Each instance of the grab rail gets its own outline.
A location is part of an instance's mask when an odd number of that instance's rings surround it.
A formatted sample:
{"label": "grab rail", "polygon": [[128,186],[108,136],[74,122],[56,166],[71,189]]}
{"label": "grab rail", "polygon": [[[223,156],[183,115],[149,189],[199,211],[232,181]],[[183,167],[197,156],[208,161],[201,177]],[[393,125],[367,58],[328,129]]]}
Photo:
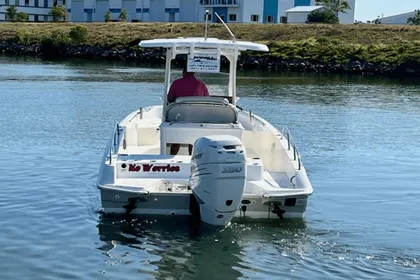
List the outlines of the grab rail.
{"label": "grab rail", "polygon": [[117,154],[118,152],[118,148],[120,144],[121,139],[120,135],[121,135],[120,131],[121,129],[118,122],[117,122],[114,127],[114,131],[113,132],[112,137],[109,143],[109,162],[111,165],[112,161],[112,156]]}
{"label": "grab rail", "polygon": [[293,153],[294,157],[293,160],[298,162],[298,170],[301,170],[301,165],[302,167],[301,161],[301,157],[295,142],[289,130],[285,125],[282,129],[281,134],[286,137],[287,141],[288,149],[289,150],[293,149]]}

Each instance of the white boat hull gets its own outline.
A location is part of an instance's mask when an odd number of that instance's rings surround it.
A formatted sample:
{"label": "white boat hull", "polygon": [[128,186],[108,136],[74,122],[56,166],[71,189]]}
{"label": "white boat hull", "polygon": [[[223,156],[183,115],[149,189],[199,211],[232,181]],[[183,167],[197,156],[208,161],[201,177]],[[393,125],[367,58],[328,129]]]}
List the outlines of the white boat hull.
{"label": "white boat hull", "polygon": [[[255,115],[250,116],[248,112],[240,111],[237,125],[229,125],[185,124],[178,131],[173,124],[167,135],[163,130],[167,124],[161,124],[161,106],[154,106],[130,114],[117,126],[103,158],[97,185],[101,192],[102,211],[111,214],[186,216],[203,216],[203,210],[207,210],[209,216],[201,221],[215,225],[225,225],[233,218],[246,217],[258,219],[302,218],[306,210],[308,198],[313,192],[311,184],[296,148],[287,130],[280,132],[263,119]],[[230,183],[223,183],[222,168],[213,167],[214,181],[194,178],[194,167],[198,164],[193,161],[186,148],[180,148],[180,155],[170,156],[160,143],[163,141],[171,142],[171,137],[179,141],[183,139],[197,139],[201,136],[212,135],[215,130],[219,138],[233,130],[233,136],[238,138],[245,148],[244,153],[246,160],[242,173],[244,185],[235,190],[235,202],[234,208],[223,211],[229,215],[215,219],[218,215],[215,211],[229,198],[223,196],[224,190]],[[213,192],[215,196],[203,206],[197,208],[197,197],[203,197],[203,192]],[[238,183],[237,178],[233,182]],[[195,196],[193,190],[197,191]]]}
{"label": "white boat hull", "polygon": [[[194,214],[191,209],[192,192],[180,193],[167,193],[139,194],[116,190],[114,186],[111,189],[106,186],[100,186],[101,194],[101,201],[104,213],[109,214],[128,215],[185,216],[190,216]],[[240,205],[233,215],[236,218],[244,217],[256,219],[274,219],[303,218],[307,207],[309,195],[300,194],[267,198],[249,194],[244,194]],[[128,212],[126,207],[129,203],[130,198],[137,198],[136,207]],[[288,204],[292,205],[294,200],[296,199],[294,206],[287,206],[286,199],[292,200]],[[279,210],[282,212],[275,212]]]}

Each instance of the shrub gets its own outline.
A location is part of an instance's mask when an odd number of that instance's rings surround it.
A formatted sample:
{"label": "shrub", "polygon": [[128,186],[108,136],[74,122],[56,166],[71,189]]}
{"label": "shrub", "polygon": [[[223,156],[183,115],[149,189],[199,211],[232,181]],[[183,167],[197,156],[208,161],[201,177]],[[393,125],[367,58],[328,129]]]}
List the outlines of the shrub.
{"label": "shrub", "polygon": [[53,17],[53,21],[65,21],[65,19],[67,15],[67,11],[65,7],[66,6],[60,5],[53,7],[50,12],[50,16],[51,14]]}
{"label": "shrub", "polygon": [[20,12],[16,14],[16,21],[20,22],[24,22],[29,20],[29,18],[28,14],[23,12]]}
{"label": "shrub", "polygon": [[333,24],[337,24],[339,23],[339,19],[338,18],[332,11],[328,10],[323,10],[325,11],[319,10],[315,10],[310,13],[307,18],[307,23],[316,23]]}
{"label": "shrub", "polygon": [[88,30],[85,26],[81,26],[80,25],[73,27],[70,32],[69,35],[71,39],[74,43],[78,44],[86,42],[88,34]]}
{"label": "shrub", "polygon": [[31,33],[28,30],[24,29],[18,29],[15,36],[14,41],[20,44],[22,44],[26,45],[31,43],[32,39]]}
{"label": "shrub", "polygon": [[416,10],[415,13],[416,14],[412,17],[410,17],[407,19],[407,23],[414,25],[420,25],[420,10]]}
{"label": "shrub", "polygon": [[41,39],[40,49],[43,56],[49,58],[55,58],[59,57],[64,53],[65,49],[65,48],[69,43],[71,40],[69,36],[68,32],[64,32],[63,30],[54,30],[52,33],[46,36]]}
{"label": "shrub", "polygon": [[8,18],[8,20],[12,21],[12,22],[16,21],[17,15],[17,8],[14,6],[9,6],[6,10],[6,14]]}
{"label": "shrub", "polygon": [[107,10],[104,17],[105,18],[105,22],[111,22],[112,20],[112,15],[110,11],[111,10]]}
{"label": "shrub", "polygon": [[122,9],[122,10],[119,16],[119,20],[122,21],[126,21],[128,17],[128,13],[126,9]]}
{"label": "shrub", "polygon": [[55,30],[48,36],[44,37],[41,41],[41,45],[50,46],[56,47],[63,46],[69,43],[71,39],[70,40],[69,34],[61,30]]}

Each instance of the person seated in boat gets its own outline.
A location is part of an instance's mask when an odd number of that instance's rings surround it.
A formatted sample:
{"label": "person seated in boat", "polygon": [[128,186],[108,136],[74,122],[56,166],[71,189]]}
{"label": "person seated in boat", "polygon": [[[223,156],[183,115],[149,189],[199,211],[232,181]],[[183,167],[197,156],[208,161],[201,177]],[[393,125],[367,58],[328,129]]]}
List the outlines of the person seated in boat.
{"label": "person seated in boat", "polygon": [[167,99],[169,103],[175,102],[178,97],[197,96],[210,96],[206,85],[201,81],[196,78],[194,72],[187,72],[187,67],[186,63],[183,67],[183,77],[174,81],[171,86],[168,94]]}
{"label": "person seated in boat", "polygon": [[[169,103],[173,103],[178,97],[197,96],[210,96],[206,85],[195,77],[195,72],[187,72],[187,67],[186,63],[183,67],[183,77],[174,81],[171,86],[168,94],[167,99]],[[171,144],[170,153],[172,155],[177,155],[180,148],[180,144]],[[189,144],[189,156],[192,152],[193,145]]]}

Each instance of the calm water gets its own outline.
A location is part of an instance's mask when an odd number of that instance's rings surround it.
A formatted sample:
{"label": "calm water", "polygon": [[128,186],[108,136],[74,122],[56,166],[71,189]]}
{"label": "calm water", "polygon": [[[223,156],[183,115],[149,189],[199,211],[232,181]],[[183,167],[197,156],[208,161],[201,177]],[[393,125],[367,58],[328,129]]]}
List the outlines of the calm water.
{"label": "calm water", "polygon": [[[100,202],[95,183],[102,154],[115,122],[140,106],[151,105],[159,102],[163,73],[161,69],[145,69],[107,64],[49,63],[38,61],[0,57],[0,245],[0,279],[420,279],[420,84],[380,79],[325,77],[291,75],[258,77],[252,72],[239,78],[238,87],[242,93],[240,104],[263,116],[277,126],[288,125],[296,139],[315,190],[304,220],[280,222],[241,222],[223,230],[191,227],[186,220],[154,218],[131,220],[103,217],[100,213]],[[211,91],[220,90],[215,80],[207,80]]]}

